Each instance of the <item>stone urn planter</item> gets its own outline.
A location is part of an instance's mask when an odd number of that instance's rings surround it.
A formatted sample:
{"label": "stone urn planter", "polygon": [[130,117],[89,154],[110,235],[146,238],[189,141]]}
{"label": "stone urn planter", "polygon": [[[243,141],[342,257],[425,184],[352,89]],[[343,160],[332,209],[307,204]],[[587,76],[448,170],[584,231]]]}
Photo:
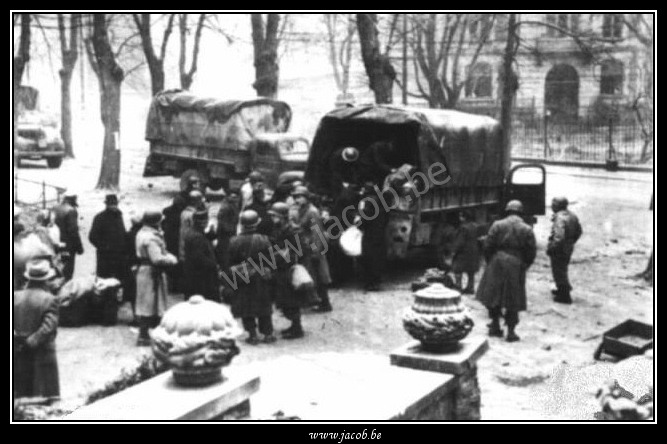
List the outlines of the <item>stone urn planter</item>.
{"label": "stone urn planter", "polygon": [[228,308],[220,304],[206,300],[201,296],[192,296],[188,301],[177,304],[166,312],[161,323],[152,333],[152,349],[156,359],[170,364],[176,384],[191,386],[199,386],[211,384],[222,379],[222,368],[230,363],[232,358],[240,353],[235,339],[242,333]]}
{"label": "stone urn planter", "polygon": [[439,283],[433,283],[427,287],[415,292],[413,305],[404,312],[402,320],[405,330],[414,338],[420,341],[424,350],[439,353],[454,351],[458,348],[458,343],[470,333],[474,324],[466,308],[462,303],[460,293]]}

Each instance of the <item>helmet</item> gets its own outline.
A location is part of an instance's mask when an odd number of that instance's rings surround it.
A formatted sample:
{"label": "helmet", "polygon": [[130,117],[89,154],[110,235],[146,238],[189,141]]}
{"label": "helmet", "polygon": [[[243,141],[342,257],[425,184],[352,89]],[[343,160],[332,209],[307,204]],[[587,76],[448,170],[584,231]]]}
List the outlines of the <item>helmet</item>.
{"label": "helmet", "polygon": [[146,225],[155,226],[161,222],[162,218],[163,217],[161,212],[156,210],[148,210],[144,213],[142,221]]}
{"label": "helmet", "polygon": [[523,213],[524,210],[523,205],[519,200],[512,200],[507,203],[507,204],[505,208],[505,212],[508,212]]}
{"label": "helmet", "polygon": [[291,195],[294,197],[301,196],[305,196],[309,198],[310,198],[310,193],[307,187],[302,185],[303,186],[298,186],[292,191]]}
{"label": "helmet", "polygon": [[289,207],[286,203],[280,202],[275,202],[271,207],[268,212],[268,214],[287,218],[289,211]]}
{"label": "helmet", "polygon": [[345,147],[342,153],[342,158],[347,162],[352,162],[356,161],[359,157],[359,152],[357,148],[353,147]]}
{"label": "helmet", "polygon": [[552,206],[555,210],[559,210],[566,209],[568,206],[569,202],[567,198],[562,196],[558,196],[560,197],[554,197],[552,200]]}
{"label": "helmet", "polygon": [[253,210],[246,210],[241,213],[240,218],[240,223],[243,228],[256,228],[261,221],[257,212]]}
{"label": "helmet", "polygon": [[252,183],[259,182],[263,182],[264,180],[264,176],[258,171],[252,171],[248,176],[249,181]]}

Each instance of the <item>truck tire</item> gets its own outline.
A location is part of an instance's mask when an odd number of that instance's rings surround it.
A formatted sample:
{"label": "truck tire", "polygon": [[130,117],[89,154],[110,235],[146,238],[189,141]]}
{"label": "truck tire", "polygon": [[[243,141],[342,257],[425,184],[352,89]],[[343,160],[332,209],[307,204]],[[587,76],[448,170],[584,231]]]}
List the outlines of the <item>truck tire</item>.
{"label": "truck tire", "polygon": [[50,157],[46,159],[48,167],[52,169],[58,168],[61,166],[62,162],[62,157]]}

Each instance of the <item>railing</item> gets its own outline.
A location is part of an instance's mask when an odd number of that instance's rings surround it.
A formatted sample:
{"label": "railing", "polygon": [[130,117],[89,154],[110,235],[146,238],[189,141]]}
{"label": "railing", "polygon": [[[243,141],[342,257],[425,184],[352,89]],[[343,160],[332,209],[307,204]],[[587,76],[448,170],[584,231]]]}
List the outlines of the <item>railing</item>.
{"label": "railing", "polygon": [[571,122],[552,122],[549,117],[529,122],[515,121],[512,126],[512,154],[513,158],[569,162],[587,164],[605,164],[614,163],[624,166],[653,166],[653,129],[634,122],[617,123],[611,120],[604,123],[582,120]]}
{"label": "railing", "polygon": [[40,208],[45,209],[50,205],[58,203],[61,199],[62,194],[67,190],[64,188],[48,184],[44,181],[39,182],[20,178],[15,173],[14,178],[13,200],[15,205],[28,208],[38,209]]}

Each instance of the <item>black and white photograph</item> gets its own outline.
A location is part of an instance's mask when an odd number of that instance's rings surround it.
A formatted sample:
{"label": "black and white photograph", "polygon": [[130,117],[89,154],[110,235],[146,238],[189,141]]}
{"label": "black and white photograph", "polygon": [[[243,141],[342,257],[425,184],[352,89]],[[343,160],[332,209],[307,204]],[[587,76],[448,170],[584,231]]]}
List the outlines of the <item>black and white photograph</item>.
{"label": "black and white photograph", "polygon": [[59,423],[204,422],[299,426],[298,438],[311,441],[391,440],[395,427],[454,422],[625,422],[655,423],[656,241],[656,11],[128,11],[11,11],[13,48],[11,65],[12,287],[13,303],[10,353],[12,424]]}

